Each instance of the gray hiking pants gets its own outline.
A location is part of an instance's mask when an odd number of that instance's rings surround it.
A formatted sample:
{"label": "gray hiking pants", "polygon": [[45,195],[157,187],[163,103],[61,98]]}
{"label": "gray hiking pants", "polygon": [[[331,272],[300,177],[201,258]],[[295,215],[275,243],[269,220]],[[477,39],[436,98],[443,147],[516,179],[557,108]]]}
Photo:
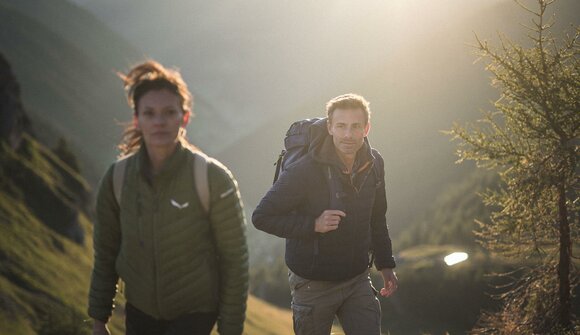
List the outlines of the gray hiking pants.
{"label": "gray hiking pants", "polygon": [[380,321],[381,309],[376,294],[376,290],[372,287],[368,271],[348,280],[336,282],[330,281],[314,281],[303,278],[289,271],[289,281],[292,297],[292,304],[294,331],[296,335],[326,335],[330,334],[335,314],[347,335],[380,335]]}

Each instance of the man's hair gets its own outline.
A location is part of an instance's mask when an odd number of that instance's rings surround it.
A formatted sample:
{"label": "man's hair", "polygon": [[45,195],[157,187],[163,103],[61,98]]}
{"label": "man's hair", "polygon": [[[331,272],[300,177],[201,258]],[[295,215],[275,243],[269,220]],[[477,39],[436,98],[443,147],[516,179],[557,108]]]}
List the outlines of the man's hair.
{"label": "man's hair", "polygon": [[363,97],[359,95],[351,93],[347,93],[336,97],[327,102],[326,107],[326,111],[328,120],[332,122],[332,118],[333,112],[337,109],[362,109],[365,119],[365,125],[369,123],[371,112],[368,101]]}
{"label": "man's hair", "polygon": [[[133,67],[126,75],[122,73],[117,74],[122,80],[127,94],[127,98],[129,105],[133,110],[134,117],[137,117],[139,100],[147,93],[151,91],[163,90],[165,89],[179,97],[183,113],[192,113],[193,97],[186,84],[177,70],[170,69],[153,60],[148,60]],[[121,142],[118,146],[121,152],[121,156],[134,152],[141,146],[142,138],[141,132],[131,123],[126,126]],[[195,147],[188,142],[185,136],[185,128],[182,128],[179,135],[179,141],[185,146],[195,149]]]}

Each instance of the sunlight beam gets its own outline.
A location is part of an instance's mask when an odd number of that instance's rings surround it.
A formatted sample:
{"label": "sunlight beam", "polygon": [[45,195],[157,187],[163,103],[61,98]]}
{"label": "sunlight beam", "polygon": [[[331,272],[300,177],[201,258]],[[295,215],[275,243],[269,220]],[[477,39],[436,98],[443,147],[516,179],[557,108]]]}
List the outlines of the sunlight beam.
{"label": "sunlight beam", "polygon": [[468,259],[468,254],[464,252],[454,252],[444,257],[444,262],[445,262],[447,266],[452,266],[456,264],[460,263]]}

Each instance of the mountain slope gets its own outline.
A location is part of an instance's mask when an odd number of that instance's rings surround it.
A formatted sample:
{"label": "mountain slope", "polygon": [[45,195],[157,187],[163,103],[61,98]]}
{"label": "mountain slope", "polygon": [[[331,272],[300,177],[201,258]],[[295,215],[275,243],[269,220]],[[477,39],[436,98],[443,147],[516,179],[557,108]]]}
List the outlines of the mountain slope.
{"label": "mountain slope", "polygon": [[[52,328],[56,329],[50,334],[55,334],[68,329],[70,335],[75,330],[81,330],[87,328],[84,324],[87,295],[87,286],[92,260],[90,256],[91,245],[79,245],[63,237],[50,229],[31,213],[23,203],[2,192],[0,196],[0,275],[0,293],[2,297],[0,308],[0,334],[34,334],[46,332]],[[82,217],[83,228],[89,230],[90,226],[87,219]]]}
{"label": "mountain slope", "polygon": [[[3,122],[0,134],[0,334],[13,334],[68,335],[89,334],[91,325],[86,315],[88,292],[93,257],[92,238],[93,226],[88,217],[88,198],[89,186],[78,170],[75,156],[67,148],[63,141],[53,150],[38,142],[30,130],[35,127],[24,110],[25,103],[21,101],[19,85],[4,57],[0,53],[0,118]],[[291,334],[291,313],[251,297],[248,304],[247,331],[253,334]],[[110,325],[114,334],[123,333],[123,297],[119,294],[116,301],[119,307],[115,309]]]}
{"label": "mountain slope", "polygon": [[[69,5],[64,1],[45,2],[0,0],[0,51],[8,59],[21,83],[23,98],[26,102],[29,113],[45,143],[53,146],[56,142],[56,134],[63,134],[67,138],[84,163],[83,167],[92,182],[96,181],[106,166],[114,158],[114,145],[122,131],[116,122],[130,120],[130,111],[126,105],[121,84],[114,74],[114,70],[124,69],[128,63],[136,60],[139,55],[134,49],[119,39],[91,15],[84,14],[82,9]],[[69,31],[63,37],[63,31]]]}
{"label": "mountain slope", "polygon": [[[29,171],[33,168],[35,174],[43,177],[39,179],[27,177],[28,183],[45,184],[49,189],[60,190],[66,188],[61,178],[54,172],[54,165],[40,154],[42,145],[29,136],[25,136],[22,145],[25,150],[14,151],[3,142],[0,152],[0,228],[0,334],[42,334],[46,335],[89,334],[90,322],[86,322],[87,318],[86,313],[89,281],[92,267],[92,225],[84,212],[76,212],[77,220],[83,236],[87,236],[82,243],[78,243],[59,231],[59,225],[52,227],[38,217],[55,210],[54,206],[34,211],[25,203],[34,197],[45,199],[51,195],[46,192],[38,193],[23,192],[23,188],[7,167],[20,164],[22,170]],[[251,296],[248,302],[246,330],[249,334],[292,334],[292,323],[291,312],[271,305]],[[118,294],[117,303],[120,307],[116,309],[111,322],[111,329],[118,334],[123,332],[123,307],[124,299]],[[22,151],[29,153],[23,156]]]}
{"label": "mountain slope", "polygon": [[[89,334],[90,321],[85,323],[89,280],[92,263],[92,242],[83,246],[76,244],[52,231],[41,222],[20,202],[0,192],[0,334],[52,334],[56,335],[77,334]],[[246,334],[292,334],[292,316],[289,310],[273,306],[253,296],[249,296],[247,316],[245,327]],[[123,298],[117,297],[119,306],[116,310],[110,325],[114,334],[123,334]],[[87,219],[82,217],[83,227],[90,236],[92,227]]]}

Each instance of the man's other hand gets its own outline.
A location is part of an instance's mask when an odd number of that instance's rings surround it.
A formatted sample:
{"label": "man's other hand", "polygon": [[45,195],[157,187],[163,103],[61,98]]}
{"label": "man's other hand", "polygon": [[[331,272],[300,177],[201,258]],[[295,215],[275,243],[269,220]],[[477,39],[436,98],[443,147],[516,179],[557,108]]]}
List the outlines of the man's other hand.
{"label": "man's other hand", "polygon": [[393,294],[396,290],[398,286],[398,279],[393,269],[389,268],[386,268],[379,271],[381,272],[384,282],[384,286],[380,291],[381,296],[386,297],[387,297]]}

